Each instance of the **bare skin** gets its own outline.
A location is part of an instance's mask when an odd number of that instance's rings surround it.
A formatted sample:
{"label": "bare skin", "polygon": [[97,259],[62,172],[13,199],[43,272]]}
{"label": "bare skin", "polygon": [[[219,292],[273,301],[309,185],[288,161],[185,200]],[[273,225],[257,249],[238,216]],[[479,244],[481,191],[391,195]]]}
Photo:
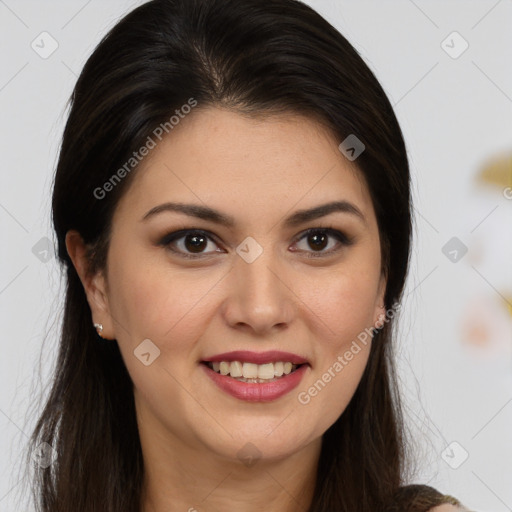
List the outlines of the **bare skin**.
{"label": "bare skin", "polygon": [[[69,232],[65,243],[85,287],[93,321],[104,325],[103,338],[116,339],[133,382],[137,415],[146,471],[142,507],[143,512],[197,511],[280,512],[305,511],[312,501],[322,436],[342,413],[354,394],[368,360],[371,339],[332,378],[332,365],[351,348],[359,333],[379,323],[384,314],[385,277],[381,272],[379,233],[371,198],[359,171],[338,150],[339,141],[326,128],[311,119],[293,116],[254,120],[229,111],[212,108],[192,112],[146,157],[115,211],[106,270],[88,276],[83,244],[77,232]],[[200,362],[209,356],[234,350],[283,350],[304,356],[311,364],[298,388],[272,402],[247,402],[227,394],[211,382]],[[153,207],[172,201],[207,206],[234,218],[233,228],[168,210],[143,218]],[[285,226],[285,219],[298,210],[308,209],[334,201],[349,201],[362,215],[339,211],[293,226]],[[189,235],[164,246],[158,244],[166,234],[184,229],[202,230],[208,234],[196,260],[179,256],[194,251]],[[313,235],[302,235],[306,229],[333,228],[353,240],[347,246],[329,234],[321,248]],[[262,254],[249,264],[235,250],[249,235],[263,248]],[[133,352],[145,338],[159,348],[161,354],[147,367]],[[331,368],[331,381],[306,403],[298,401],[299,392],[305,393]],[[248,467],[240,457],[250,442],[257,450],[257,462]]]}

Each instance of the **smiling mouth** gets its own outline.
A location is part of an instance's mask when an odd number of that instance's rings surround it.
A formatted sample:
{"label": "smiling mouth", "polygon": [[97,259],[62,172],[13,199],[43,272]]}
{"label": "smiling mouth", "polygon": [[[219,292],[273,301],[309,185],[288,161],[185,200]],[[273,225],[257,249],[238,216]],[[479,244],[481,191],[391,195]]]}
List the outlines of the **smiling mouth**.
{"label": "smiling mouth", "polygon": [[238,361],[228,361],[216,362],[202,361],[202,363],[218,374],[229,377],[242,382],[253,383],[267,383],[276,381],[287,376],[294,372],[300,367],[308,363],[298,364],[293,364],[290,362],[279,362],[263,364],[259,365],[257,364]]}

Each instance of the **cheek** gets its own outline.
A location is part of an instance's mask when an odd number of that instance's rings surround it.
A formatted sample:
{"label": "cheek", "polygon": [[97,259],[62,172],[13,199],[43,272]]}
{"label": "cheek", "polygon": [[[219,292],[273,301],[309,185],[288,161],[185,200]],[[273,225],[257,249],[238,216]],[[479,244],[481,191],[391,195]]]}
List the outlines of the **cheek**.
{"label": "cheek", "polygon": [[[148,403],[152,403],[155,412],[163,399],[184,408],[191,406],[187,404],[187,397],[180,392],[181,386],[176,383],[186,382],[192,367],[191,362],[194,343],[200,337],[211,317],[211,304],[208,300],[215,291],[215,283],[223,276],[210,273],[179,272],[161,263],[157,264],[149,260],[145,261],[140,257],[121,258],[109,274],[109,280],[112,284],[109,300],[112,315],[115,319],[117,340],[124,361],[135,386]],[[150,358],[156,353],[159,355],[146,367],[136,355],[143,353],[138,348],[148,338],[157,347],[159,352],[150,344],[145,345],[151,353]],[[155,396],[155,390],[162,390],[166,391]]]}
{"label": "cheek", "polygon": [[361,258],[336,270],[331,269],[323,275],[316,274],[315,287],[303,287],[301,296],[307,306],[303,308],[303,316],[310,319],[311,324],[310,329],[315,332],[315,358],[316,364],[309,378],[298,391],[297,400],[301,407],[306,407],[312,418],[316,418],[316,428],[320,431],[326,430],[342,414],[356,391],[367,364],[371,346],[371,334],[379,274],[370,262]]}
{"label": "cheek", "polygon": [[177,270],[169,265],[162,264],[162,259],[156,261],[142,254],[117,259],[120,263],[115,265],[109,273],[109,280],[112,284],[109,300],[111,311],[116,323],[122,325],[119,334],[122,342],[128,337],[131,345],[139,343],[144,339],[148,338],[163,349],[171,343],[173,348],[179,349],[180,344],[186,345],[187,341],[194,336],[194,332],[198,332],[208,317],[208,298],[214,291],[216,284],[222,276],[219,272],[208,270]]}
{"label": "cheek", "polygon": [[332,374],[341,375],[336,381],[358,379],[365,367],[369,351],[375,300],[375,291],[374,286],[369,284],[365,285],[359,280],[350,277],[345,279],[331,280],[325,283],[322,293],[315,295],[316,302],[312,300],[314,306],[308,305],[314,314],[309,314],[312,322],[316,324],[316,343],[315,356],[319,364],[316,371],[321,374],[330,370],[330,374],[325,376],[326,381],[335,381]]}
{"label": "cheek", "polygon": [[368,361],[370,345],[360,345],[359,353],[355,354],[351,351],[350,361],[345,358],[344,352],[335,358],[330,359],[321,367],[316,367],[309,382],[305,382],[297,394],[298,410],[304,414],[312,424],[311,429],[315,432],[324,433],[343,413],[353,397],[360,382]]}
{"label": "cheek", "polygon": [[[298,294],[311,311],[308,315],[317,326],[322,331],[317,333],[321,340],[325,340],[327,347],[331,347],[336,350],[341,350],[345,344],[350,343],[359,333],[372,326],[375,310],[375,302],[377,297],[378,273],[370,267],[364,267],[360,265],[347,266],[336,269],[327,269],[321,274],[317,272],[314,279],[302,281],[302,291]],[[308,314],[306,308],[303,314]],[[315,285],[311,286],[312,281]]]}
{"label": "cheek", "polygon": [[375,301],[376,284],[373,278],[363,279],[361,274],[344,273],[333,278],[317,281],[320,286],[310,293],[309,298],[305,300],[309,308],[309,313],[304,312],[310,319],[315,328],[315,364],[310,376],[297,392],[297,400],[299,404],[299,410],[307,411],[308,416],[315,424],[315,431],[324,432],[336,421],[346,408],[358,387],[367,364],[371,346],[371,330]]}

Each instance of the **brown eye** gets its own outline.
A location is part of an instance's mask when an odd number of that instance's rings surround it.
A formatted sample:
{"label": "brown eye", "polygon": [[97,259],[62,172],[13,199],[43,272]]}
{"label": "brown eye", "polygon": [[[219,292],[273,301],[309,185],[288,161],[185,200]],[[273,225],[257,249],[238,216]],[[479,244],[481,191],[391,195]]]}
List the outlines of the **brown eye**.
{"label": "brown eye", "polygon": [[313,250],[321,250],[325,248],[327,246],[329,237],[324,233],[315,233],[313,234],[309,234],[307,237],[308,242],[310,246],[311,247],[315,249]]}
{"label": "brown eye", "polygon": [[202,252],[207,245],[207,238],[203,235],[189,235],[184,236],[184,245],[187,250],[194,253],[198,252]]}
{"label": "brown eye", "polygon": [[[314,228],[308,230],[298,239],[298,243],[305,242],[298,250],[300,252],[306,252],[308,257],[317,257],[328,256],[341,250],[345,246],[353,245],[354,240],[350,238],[340,231],[330,228]],[[328,246],[329,250],[323,250]]]}
{"label": "brown eye", "polygon": [[[220,252],[216,243],[214,242],[212,237],[202,231],[196,230],[183,230],[171,233],[160,240],[159,245],[166,247],[174,253],[186,258],[190,258],[206,256],[212,253]],[[214,250],[207,251],[204,249],[207,249],[210,243]]]}

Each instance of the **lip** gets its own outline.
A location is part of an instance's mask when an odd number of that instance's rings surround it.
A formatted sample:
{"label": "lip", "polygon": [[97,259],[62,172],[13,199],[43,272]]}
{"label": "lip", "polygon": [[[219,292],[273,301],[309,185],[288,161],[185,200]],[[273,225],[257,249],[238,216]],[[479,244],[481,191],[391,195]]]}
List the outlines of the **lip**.
{"label": "lip", "polygon": [[309,364],[304,364],[288,375],[284,376],[273,382],[265,383],[248,383],[237,380],[229,376],[222,375],[209,368],[205,363],[199,364],[206,373],[209,378],[223,391],[238,399],[250,402],[269,402],[277,399],[289,393],[299,385],[309,368]]}
{"label": "lip", "polygon": [[258,365],[277,362],[290,362],[293,364],[309,364],[308,360],[298,355],[292,353],[280,351],[254,352],[250,351],[234,351],[220,354],[204,359],[203,362],[220,362],[224,361],[228,362],[237,361],[258,364]]}

